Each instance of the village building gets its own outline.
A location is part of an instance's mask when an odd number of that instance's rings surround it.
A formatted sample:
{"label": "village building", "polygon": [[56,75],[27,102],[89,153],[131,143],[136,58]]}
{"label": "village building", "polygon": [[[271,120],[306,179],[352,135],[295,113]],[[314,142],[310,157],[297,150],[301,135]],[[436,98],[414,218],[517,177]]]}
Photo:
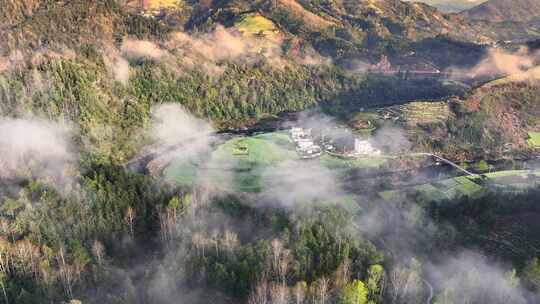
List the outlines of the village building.
{"label": "village building", "polygon": [[373,146],[370,141],[358,139],[351,132],[345,132],[342,134],[332,138],[328,138],[323,134],[315,138],[312,136],[313,130],[296,127],[290,129],[290,137],[295,144],[297,153],[303,158],[312,158],[320,156],[324,152],[340,154],[347,157],[353,157],[371,155],[380,155],[382,152]]}
{"label": "village building", "polygon": [[381,151],[372,146],[371,142],[367,140],[365,140],[355,139],[354,149],[354,153],[358,155],[380,155]]}
{"label": "village building", "polygon": [[297,127],[293,127],[290,131],[290,135],[293,141],[296,142],[300,141],[302,139],[310,139],[311,137],[312,130],[310,129],[306,129]]}
{"label": "village building", "polygon": [[290,129],[290,136],[296,146],[296,150],[300,157],[305,158],[312,158],[317,157],[321,155],[323,151],[321,147],[315,143],[312,137],[311,138],[312,131],[311,129],[307,129],[295,127]]}

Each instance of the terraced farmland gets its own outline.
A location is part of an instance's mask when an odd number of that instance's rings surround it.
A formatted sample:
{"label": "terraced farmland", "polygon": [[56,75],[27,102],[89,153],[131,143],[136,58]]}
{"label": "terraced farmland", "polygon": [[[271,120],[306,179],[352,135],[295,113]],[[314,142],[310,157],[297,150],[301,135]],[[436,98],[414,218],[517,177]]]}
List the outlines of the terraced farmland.
{"label": "terraced farmland", "polygon": [[447,121],[451,114],[451,110],[447,102],[412,102],[404,105],[396,106],[390,108],[399,115],[399,121],[411,127],[416,126],[420,124],[439,123],[439,122],[443,123]]}
{"label": "terraced farmland", "polygon": [[482,186],[475,182],[473,178],[462,176],[460,177],[452,178],[403,189],[390,191],[385,191],[378,194],[384,201],[391,201],[397,198],[404,198],[407,193],[413,193],[417,195],[417,199],[422,202],[427,202],[445,199],[452,199],[465,196],[474,197],[481,194],[484,190]]}
{"label": "terraced farmland", "polygon": [[[533,185],[540,183],[540,170],[533,171],[523,170],[508,170],[484,174],[483,177],[479,176],[462,176],[443,180],[404,189],[380,192],[379,195],[384,201],[392,201],[398,198],[402,198],[408,193],[413,193],[418,195],[418,200],[422,202],[427,202],[445,199],[454,199],[465,196],[473,198],[482,195],[487,189],[487,185],[494,187],[500,187],[519,191],[527,189]],[[486,181],[486,186],[482,185]]]}

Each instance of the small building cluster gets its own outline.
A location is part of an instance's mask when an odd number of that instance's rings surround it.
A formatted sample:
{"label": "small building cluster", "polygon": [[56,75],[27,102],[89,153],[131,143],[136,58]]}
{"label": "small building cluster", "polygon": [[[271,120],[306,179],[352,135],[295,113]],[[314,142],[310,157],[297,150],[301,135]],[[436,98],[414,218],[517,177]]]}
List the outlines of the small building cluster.
{"label": "small building cluster", "polygon": [[290,134],[291,138],[296,145],[296,150],[299,155],[303,158],[314,158],[320,156],[323,152],[321,147],[315,143],[311,135],[312,129],[307,129],[295,127],[290,130]]}
{"label": "small building cluster", "polygon": [[350,132],[345,136],[338,136],[333,138],[322,133],[315,137],[312,129],[306,129],[298,127],[290,128],[290,137],[295,144],[297,153],[303,158],[314,158],[320,156],[325,153],[346,157],[355,157],[371,155],[380,155],[381,151],[377,149],[367,140],[362,140],[355,137]]}

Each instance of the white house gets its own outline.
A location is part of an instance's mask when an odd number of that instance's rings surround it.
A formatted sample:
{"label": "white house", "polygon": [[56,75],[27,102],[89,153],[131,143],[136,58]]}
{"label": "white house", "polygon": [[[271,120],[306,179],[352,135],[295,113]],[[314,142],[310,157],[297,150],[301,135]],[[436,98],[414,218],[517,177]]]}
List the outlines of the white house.
{"label": "white house", "polygon": [[355,154],[366,155],[380,155],[381,151],[373,147],[371,143],[367,140],[363,140],[355,139],[354,152]]}
{"label": "white house", "polygon": [[296,127],[292,127],[290,131],[290,135],[293,141],[297,142],[302,139],[309,138],[311,135],[311,129],[305,129]]}

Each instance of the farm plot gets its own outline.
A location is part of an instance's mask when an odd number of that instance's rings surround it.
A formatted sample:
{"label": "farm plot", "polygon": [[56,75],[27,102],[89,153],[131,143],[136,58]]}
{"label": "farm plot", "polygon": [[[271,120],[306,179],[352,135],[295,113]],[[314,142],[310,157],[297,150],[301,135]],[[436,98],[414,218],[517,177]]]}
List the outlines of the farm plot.
{"label": "farm plot", "polygon": [[449,106],[446,102],[412,102],[404,105],[393,107],[396,113],[399,113],[399,120],[407,125],[412,127],[423,124],[440,123],[446,122],[450,116],[451,112]]}
{"label": "farm plot", "polygon": [[403,196],[407,193],[412,193],[417,195],[417,199],[422,202],[427,202],[445,199],[452,199],[465,196],[473,197],[479,195],[484,191],[484,187],[476,183],[468,177],[462,176],[463,177],[458,177],[425,184],[400,190],[392,191],[387,191],[379,193],[379,196],[386,201],[390,201]]}
{"label": "farm plot", "polygon": [[355,159],[343,159],[329,155],[325,155],[320,158],[322,165],[323,165],[331,169],[358,169],[377,168],[387,163],[390,158],[382,156],[370,156],[362,157]]}

